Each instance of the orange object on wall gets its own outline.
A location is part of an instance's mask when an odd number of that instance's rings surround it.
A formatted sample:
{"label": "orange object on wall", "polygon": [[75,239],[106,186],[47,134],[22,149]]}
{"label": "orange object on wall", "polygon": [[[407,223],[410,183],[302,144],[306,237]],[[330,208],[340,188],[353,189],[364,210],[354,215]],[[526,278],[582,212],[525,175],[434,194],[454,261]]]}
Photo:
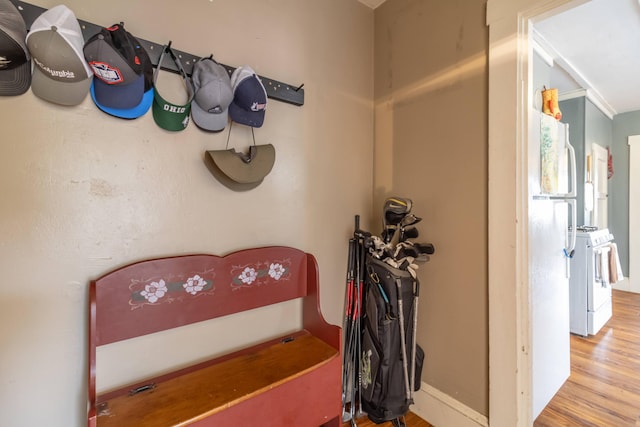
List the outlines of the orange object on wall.
{"label": "orange object on wall", "polygon": [[542,91],[543,103],[543,111],[544,113],[553,117],[557,120],[561,120],[562,114],[559,108],[558,99],[558,93],[557,89],[546,89]]}

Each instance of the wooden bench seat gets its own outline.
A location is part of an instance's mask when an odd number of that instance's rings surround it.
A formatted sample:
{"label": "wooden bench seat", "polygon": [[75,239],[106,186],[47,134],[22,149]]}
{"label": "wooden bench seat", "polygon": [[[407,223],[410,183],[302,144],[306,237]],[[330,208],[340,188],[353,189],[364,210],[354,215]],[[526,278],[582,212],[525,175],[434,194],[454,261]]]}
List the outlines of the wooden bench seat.
{"label": "wooden bench seat", "polygon": [[[319,313],[316,263],[312,256],[292,248],[270,247],[242,251],[223,257],[196,255],[158,259],[130,265],[92,282],[90,295],[90,325],[89,426],[105,427],[224,426],[341,426],[341,383],[340,328],[327,324]],[[95,351],[97,346],[178,326],[209,318],[270,304],[295,297],[304,297],[303,329],[287,336],[271,340],[201,363],[99,395],[95,394]],[[152,303],[144,295],[150,295],[149,286],[162,286],[168,290]],[[176,293],[172,301],[164,304],[161,300],[171,293],[169,289]],[[250,283],[244,283],[239,277],[255,277]],[[200,279],[195,287],[192,278],[197,275]],[[162,277],[169,278],[170,282],[159,283]],[[271,278],[263,272],[271,268]],[[197,289],[196,295],[182,290],[191,290]],[[243,274],[255,267],[252,275]],[[170,321],[157,325],[168,317]]]}

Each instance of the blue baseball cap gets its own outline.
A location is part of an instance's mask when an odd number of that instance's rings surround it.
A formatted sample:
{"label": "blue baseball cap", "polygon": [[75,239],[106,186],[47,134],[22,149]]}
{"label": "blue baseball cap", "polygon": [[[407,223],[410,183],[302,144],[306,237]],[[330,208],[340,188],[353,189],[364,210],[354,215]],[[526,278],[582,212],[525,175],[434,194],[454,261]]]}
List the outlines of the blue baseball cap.
{"label": "blue baseball cap", "polygon": [[141,102],[135,107],[127,109],[110,108],[100,104],[95,95],[94,85],[92,83],[90,90],[91,97],[100,110],[108,114],[119,118],[128,119],[134,119],[143,116],[151,107],[154,97],[154,91],[152,87],[144,93]]}
{"label": "blue baseball cap", "polygon": [[153,101],[153,68],[147,53],[138,40],[123,28],[121,23],[108,28],[104,28],[86,42],[83,49],[85,58],[93,70],[94,76],[90,91],[93,100],[100,110],[116,117],[132,119],[142,116],[149,110]]}

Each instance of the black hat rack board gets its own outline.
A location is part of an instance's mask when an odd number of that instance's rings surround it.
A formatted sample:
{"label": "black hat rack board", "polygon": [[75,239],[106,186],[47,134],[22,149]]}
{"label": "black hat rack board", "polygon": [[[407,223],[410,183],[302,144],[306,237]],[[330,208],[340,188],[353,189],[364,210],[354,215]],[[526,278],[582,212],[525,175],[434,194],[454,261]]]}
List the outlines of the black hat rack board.
{"label": "black hat rack board", "polygon": [[[255,93],[256,84],[248,77],[254,71],[247,67],[233,67],[219,62],[211,56],[200,56],[180,50],[168,43],[158,43],[144,39],[135,34],[133,35],[146,52],[153,68],[157,71],[161,70],[182,75],[193,81],[198,80],[201,66],[203,60],[209,59],[215,62],[215,66],[202,67],[210,69],[210,73],[221,75],[233,84],[232,97],[233,101],[229,107],[229,115],[231,123],[236,122],[250,127],[253,135],[253,127],[261,127],[267,99],[283,102],[296,106],[304,106],[304,84],[289,84],[264,76],[253,74],[253,78],[261,83],[263,90],[264,103],[255,102],[251,105],[232,105],[238,104],[240,81],[245,81],[244,90]],[[269,172],[275,155],[272,146],[256,146],[254,137],[253,146],[247,155],[241,155],[232,149],[228,150],[231,154],[239,154],[237,159],[233,156],[229,157],[230,164],[238,163],[241,168],[251,168],[252,153],[261,153],[261,161],[256,161],[257,167]],[[28,32],[32,25],[47,9],[33,4],[15,0],[10,0],[22,16]],[[85,42],[102,32],[105,27],[77,18]],[[237,191],[253,188],[263,180],[254,178],[252,185],[226,186]],[[205,127],[197,126],[205,130],[217,130],[221,127],[219,119],[217,123],[211,122],[212,129]],[[165,60],[161,62],[163,53],[169,53],[173,60]],[[242,113],[237,112],[237,121],[232,113],[234,108],[238,110],[244,108]],[[207,120],[201,109],[199,113],[203,121]],[[254,172],[245,170],[245,176],[247,172],[249,176]],[[222,69],[226,70],[228,76],[224,76]],[[205,152],[205,162],[210,155]],[[193,70],[197,63],[197,70]],[[119,23],[123,27],[125,23]],[[227,149],[229,144],[227,138]]]}

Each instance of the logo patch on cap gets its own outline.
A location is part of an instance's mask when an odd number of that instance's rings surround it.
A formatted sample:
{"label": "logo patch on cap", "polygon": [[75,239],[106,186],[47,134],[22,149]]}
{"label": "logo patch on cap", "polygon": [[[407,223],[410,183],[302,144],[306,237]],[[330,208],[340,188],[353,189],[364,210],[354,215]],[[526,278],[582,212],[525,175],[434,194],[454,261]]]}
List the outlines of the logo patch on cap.
{"label": "logo patch on cap", "polygon": [[123,75],[119,69],[108,64],[103,62],[94,61],[89,63],[93,70],[96,77],[108,84],[118,84],[124,81]]}
{"label": "logo patch on cap", "polygon": [[76,77],[74,72],[69,70],[55,70],[49,67],[44,64],[37,58],[33,57],[34,62],[44,71],[48,73],[51,77],[57,77],[65,79],[75,79]]}
{"label": "logo patch on cap", "polygon": [[267,104],[263,103],[254,102],[250,108],[251,110],[255,112],[262,111],[266,109],[266,105]]}

